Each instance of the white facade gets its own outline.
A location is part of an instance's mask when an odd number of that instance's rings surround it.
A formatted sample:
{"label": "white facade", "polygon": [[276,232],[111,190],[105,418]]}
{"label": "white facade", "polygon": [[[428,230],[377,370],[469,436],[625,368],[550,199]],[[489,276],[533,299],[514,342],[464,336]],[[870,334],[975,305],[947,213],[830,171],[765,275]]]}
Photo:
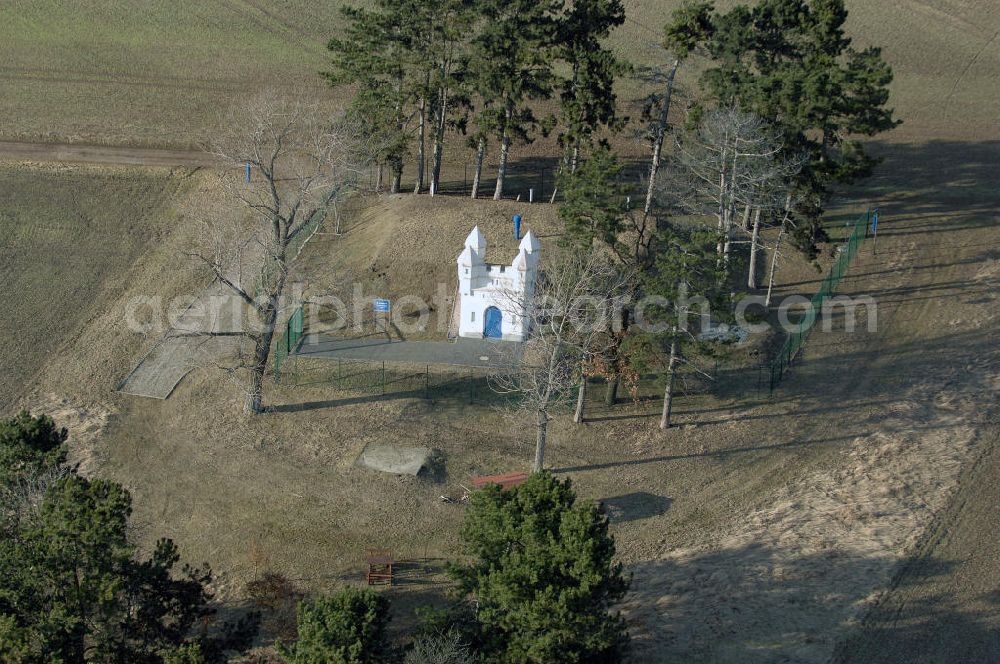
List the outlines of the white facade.
{"label": "white facade", "polygon": [[486,240],[476,226],[466,240],[464,249],[458,257],[459,310],[459,336],[473,338],[496,337],[513,341],[522,341],[528,336],[524,316],[525,307],[533,295],[540,256],[540,244],[530,230],[520,243],[519,252],[510,265],[491,265],[485,262]]}

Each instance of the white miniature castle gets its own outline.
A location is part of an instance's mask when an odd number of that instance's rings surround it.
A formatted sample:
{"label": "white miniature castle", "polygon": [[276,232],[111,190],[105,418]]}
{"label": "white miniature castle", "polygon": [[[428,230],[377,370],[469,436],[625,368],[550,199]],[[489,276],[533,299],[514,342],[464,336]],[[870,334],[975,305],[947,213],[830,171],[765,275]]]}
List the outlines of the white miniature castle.
{"label": "white miniature castle", "polygon": [[540,243],[530,230],[521,241],[518,254],[510,265],[493,265],[486,263],[486,240],[477,225],[466,239],[464,249],[458,257],[459,310],[459,337],[492,338],[524,342],[528,332],[524,311],[534,293],[540,255]]}

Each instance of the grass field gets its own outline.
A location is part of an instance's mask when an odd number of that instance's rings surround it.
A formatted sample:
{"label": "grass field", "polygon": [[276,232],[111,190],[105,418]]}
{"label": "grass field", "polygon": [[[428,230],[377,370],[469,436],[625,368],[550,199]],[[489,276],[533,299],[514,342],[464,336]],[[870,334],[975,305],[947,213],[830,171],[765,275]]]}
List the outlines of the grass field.
{"label": "grass field", "polygon": [[[192,146],[207,138],[229,107],[251,93],[265,88],[323,94],[324,84],[316,74],[325,67],[325,41],[340,30],[337,8],[345,2],[312,3],[301,0],[262,3],[245,0],[205,3],[189,0],[167,3],[116,3],[100,0],[65,3],[50,0],[25,0],[0,6],[0,43],[4,43],[4,61],[0,66],[0,139],[59,140],[151,146]],[[893,134],[898,139],[916,140],[962,138],[973,128],[992,136],[1000,136],[1000,122],[993,111],[1000,59],[997,37],[1000,21],[988,0],[911,0],[895,3],[855,0],[849,2],[851,34],[858,46],[880,45],[897,73],[891,102],[907,123]],[[628,21],[612,38],[620,54],[641,65],[662,57],[651,46],[675,1],[641,2],[627,1]],[[679,74],[682,87],[691,88],[700,64],[694,59]],[[456,142],[447,159],[455,165],[469,158]],[[622,84],[623,99],[638,97],[636,85]]]}
{"label": "grass field", "polygon": [[0,406],[7,408],[48,359],[73,338],[89,320],[107,307],[122,290],[142,255],[163,236],[168,222],[166,209],[180,182],[166,171],[130,170],[107,171],[76,167],[23,167],[0,164],[0,237],[0,278],[6,313],[0,320],[0,364],[4,369],[4,379],[0,385]]}
{"label": "grass field", "polygon": [[257,91],[272,88],[288,93],[321,91],[324,84],[316,73],[324,67],[325,42],[335,29],[338,3],[291,0],[264,3],[240,0],[206,3],[197,1],[122,3],[95,0],[67,3],[50,0],[28,0],[0,6],[0,42],[4,43],[4,60],[0,67],[0,135],[7,139],[60,140],[152,146],[191,146],[205,139],[233,102]]}
{"label": "grass field", "polygon": [[[886,161],[866,188],[844,192],[844,200],[880,202],[884,219],[877,257],[866,247],[839,292],[879,298],[879,332],[850,334],[838,329],[814,338],[775,399],[685,398],[677,406],[678,429],[661,435],[647,403],[593,411],[591,423],[578,428],[561,416],[554,423],[549,461],[587,497],[604,500],[614,515],[620,555],[637,577],[627,607],[640,661],[826,661],[843,634],[842,661],[910,661],[905,653],[986,661],[1000,654],[995,589],[999,574],[992,516],[961,519],[963,506],[989,503],[991,475],[966,470],[978,454],[985,469],[1000,467],[996,410],[1000,365],[997,348],[1000,133],[997,117],[1000,19],[987,0],[850,1],[850,28],[858,44],[879,43],[896,72],[891,101],[905,124],[873,147]],[[194,205],[215,196],[209,175],[151,171],[13,166],[0,169],[3,289],[14,304],[2,331],[0,409],[29,388],[37,405],[55,393],[68,416],[95,406],[108,413],[101,437],[74,454],[94,457],[96,471],[122,481],[134,492],[139,540],[172,535],[191,562],[209,561],[218,572],[220,597],[238,601],[246,581],[265,567],[281,570],[313,590],[359,582],[363,548],[386,545],[408,559],[454,558],[462,507],[441,502],[472,474],[520,469],[531,456],[531,432],[488,409],[448,400],[360,397],[321,386],[266,386],[273,413],[246,421],[231,386],[209,369],[196,371],[164,402],[124,398],[112,390],[154,340],[129,333],[120,324],[128,297],[195,292],[205,281],[177,256],[190,240]],[[84,140],[98,143],[188,146],[203,139],[226,106],[265,84],[323,90],[317,77],[335,4],[226,2],[207,5],[187,0],[175,3],[25,2],[0,6],[0,32],[6,58],[0,68],[0,137]],[[318,236],[308,245],[302,276],[323,292],[347,277],[392,296],[448,278],[457,248],[473,223],[483,223],[503,259],[508,216],[521,210],[529,227],[554,225],[552,209],[399,196],[357,210],[344,237]],[[427,445],[444,452],[448,473],[438,481],[381,476],[353,466],[357,455],[368,442]],[[642,61],[670,2],[628,1],[629,22],[616,38],[624,53]],[[446,586],[422,576],[391,591],[398,624],[410,621],[412,603],[440,597]],[[781,294],[812,293],[820,276],[800,261],[780,272]],[[446,178],[453,187],[463,180],[464,151],[454,148]],[[551,145],[538,144],[514,155],[551,159]],[[528,165],[518,191],[535,181],[538,168]],[[947,506],[957,485],[962,504]],[[690,87],[696,65],[681,74]],[[860,626],[856,616],[876,607]]]}

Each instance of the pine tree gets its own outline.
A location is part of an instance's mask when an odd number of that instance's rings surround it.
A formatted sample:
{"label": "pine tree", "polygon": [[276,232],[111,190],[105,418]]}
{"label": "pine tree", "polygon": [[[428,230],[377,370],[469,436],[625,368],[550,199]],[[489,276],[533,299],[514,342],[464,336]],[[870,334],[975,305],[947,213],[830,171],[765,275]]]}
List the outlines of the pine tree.
{"label": "pine tree", "polygon": [[559,3],[555,0],[483,0],[479,5],[482,16],[482,27],[474,39],[470,76],[476,93],[482,104],[479,115],[485,116],[477,121],[479,128],[492,130],[499,144],[499,161],[494,200],[502,199],[511,146],[515,141],[528,142],[532,139],[532,131],[540,124],[528,102],[550,97],[553,89],[552,52]]}
{"label": "pine tree", "polygon": [[399,193],[403,167],[411,137],[405,128],[410,114],[409,103],[422,92],[421,83],[425,82],[427,69],[415,55],[424,43],[430,21],[422,4],[413,0],[378,0],[374,11],[355,7],[342,7],[341,12],[347,24],[343,38],[330,38],[327,47],[332,55],[331,70],[322,74],[332,86],[357,85],[358,90],[351,107],[352,114],[365,120],[362,126],[368,131],[370,142],[379,145],[379,167],[388,166],[392,175],[391,193]]}
{"label": "pine tree", "polygon": [[478,19],[475,10],[475,4],[467,0],[444,0],[436,3],[428,3],[432,20],[432,45],[426,56],[434,65],[431,77],[432,107],[434,111],[433,143],[430,194],[434,195],[439,192],[445,133],[451,126],[463,127],[463,123],[452,121],[451,116],[454,110],[468,106],[469,54],[468,36],[473,32]]}
{"label": "pine tree", "polygon": [[[135,545],[128,539],[132,496],[119,484],[105,480],[89,480],[76,474],[73,469],[58,465],[65,453],[66,430],[57,429],[51,419],[24,414],[0,424],[0,552],[0,660],[7,662],[135,662],[139,663],[219,661],[224,648],[244,649],[256,634],[255,616],[241,623],[224,627],[217,638],[190,634],[196,621],[212,616],[206,586],[212,577],[208,570],[184,566],[178,570],[179,550],[170,540],[160,539],[148,559],[137,559]],[[23,463],[34,454],[34,463]]]}
{"label": "pine tree", "polygon": [[708,13],[712,7],[708,3],[688,1],[674,11],[664,29],[664,37],[662,45],[666,52],[672,55],[672,62],[665,70],[661,67],[650,67],[640,71],[640,78],[663,87],[648,96],[643,108],[643,117],[648,123],[647,135],[651,148],[651,159],[643,215],[648,218],[652,212],[654,198],[663,157],[663,150],[668,128],[668,122],[677,71],[682,62],[688,58],[697,45],[709,32]]}
{"label": "pine tree", "polygon": [[646,297],[657,298],[657,306],[643,306],[640,324],[632,328],[632,332],[623,346],[623,353],[636,370],[644,373],[654,371],[663,376],[664,392],[660,429],[669,429],[677,374],[689,350],[699,350],[698,329],[692,329],[692,322],[703,320],[705,316],[722,316],[728,312],[726,288],[716,249],[717,234],[701,229],[666,228],[656,237],[654,265],[642,274],[642,292]]}
{"label": "pine tree", "polygon": [[586,159],[582,160],[576,169],[563,172],[558,179],[559,187],[563,194],[558,213],[565,230],[564,242],[589,251],[595,241],[600,241],[618,255],[629,252],[628,247],[623,246],[622,239],[626,228],[627,196],[630,187],[621,177],[623,166],[609,149],[601,147]]}
{"label": "pine tree", "polygon": [[[619,384],[624,368],[619,350],[622,341],[627,334],[631,316],[630,307],[638,286],[635,277],[648,267],[651,257],[649,250],[655,228],[649,218],[629,209],[627,193],[630,189],[621,177],[622,167],[616,156],[603,146],[583,161],[575,173],[566,173],[560,179],[564,199],[560,206],[560,215],[566,230],[565,243],[588,251],[595,245],[600,250],[610,252],[615,258],[616,269],[626,280],[622,306],[615,309],[622,315],[609,330],[609,338],[597,372],[608,380],[605,402],[610,405],[616,402]],[[586,381],[580,387],[576,420],[581,421]]]}
{"label": "pine tree", "polygon": [[573,172],[577,168],[582,148],[592,144],[594,134],[603,126],[615,131],[621,128],[624,120],[617,115],[618,106],[614,86],[616,78],[628,70],[628,66],[603,44],[613,29],[625,22],[625,12],[620,0],[576,0],[558,21],[555,36],[555,50],[559,58],[569,65],[571,74],[562,81],[560,99],[562,114],[562,129],[557,140],[565,152],[562,168]]}
{"label": "pine tree", "polygon": [[807,153],[808,163],[797,178],[798,215],[805,222],[796,224],[797,244],[812,257],[817,253],[816,245],[826,237],[819,223],[824,204],[834,185],[849,183],[869,175],[877,161],[868,156],[857,136],[874,136],[900,124],[886,106],[892,73],[877,47],[856,51],[843,30],[848,13],[843,0],[762,0],[754,7],[738,6],[723,14],[704,7],[702,17],[712,26],[702,40],[714,62],[701,79],[706,90],[721,104],[739,106],[742,110],[756,112],[781,127],[787,151]]}
{"label": "pine tree", "polygon": [[0,420],[0,485],[8,485],[17,479],[37,475],[57,467],[65,461],[67,452],[65,442],[68,434],[65,428],[57,428],[53,420],[45,415],[33,416],[27,411],[21,411],[17,416],[4,420]]}
{"label": "pine tree", "polygon": [[608,531],[608,520],[602,509],[590,501],[578,502],[570,480],[559,481],[547,472],[533,474],[521,487],[505,491],[493,486],[474,493],[461,535],[467,552],[475,561],[451,570],[462,591],[475,597],[483,647],[489,661],[547,664],[620,661],[627,646],[628,637],[621,614],[611,613],[611,607],[623,597],[629,585],[621,564],[615,562],[615,541]]}
{"label": "pine tree", "polygon": [[382,664],[390,652],[385,631],[389,621],[389,602],[384,596],[367,589],[363,590],[349,588],[328,597],[301,602],[298,609],[298,640],[290,647],[279,644],[279,652],[288,664]]}

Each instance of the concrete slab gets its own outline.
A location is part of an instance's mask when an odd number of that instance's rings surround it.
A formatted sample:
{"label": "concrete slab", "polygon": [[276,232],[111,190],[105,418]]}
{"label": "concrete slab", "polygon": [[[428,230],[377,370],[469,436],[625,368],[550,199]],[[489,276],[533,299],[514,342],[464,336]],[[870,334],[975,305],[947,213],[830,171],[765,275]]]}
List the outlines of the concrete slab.
{"label": "concrete slab", "polygon": [[232,354],[236,351],[237,340],[232,337],[185,337],[166,337],[160,341],[120,384],[118,390],[123,393],[138,396],[161,399],[167,399],[185,375],[195,368],[208,365]]}
{"label": "concrete slab", "polygon": [[119,386],[118,391],[132,395],[166,400],[186,374],[198,366],[210,366],[230,356],[236,351],[239,339],[234,335],[241,331],[240,300],[221,284],[214,284],[204,289],[176,321],[175,325],[139,363]]}

